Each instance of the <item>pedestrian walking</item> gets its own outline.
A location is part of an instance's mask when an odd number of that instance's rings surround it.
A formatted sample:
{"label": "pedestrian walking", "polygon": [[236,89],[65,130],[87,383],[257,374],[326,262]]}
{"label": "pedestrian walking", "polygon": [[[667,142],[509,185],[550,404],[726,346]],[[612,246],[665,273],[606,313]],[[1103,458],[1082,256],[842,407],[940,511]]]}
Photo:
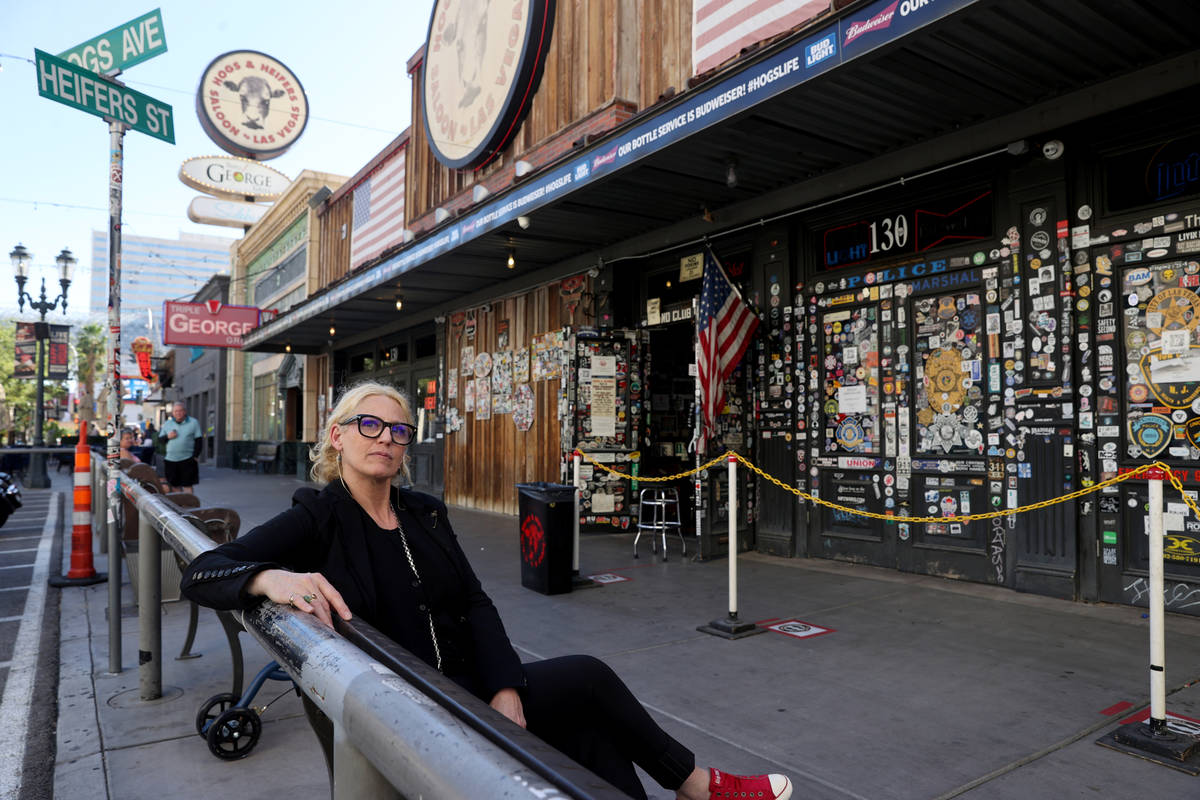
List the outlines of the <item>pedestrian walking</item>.
{"label": "pedestrian walking", "polygon": [[[612,669],[595,657],[575,655],[522,664],[511,644],[494,605],[481,586],[455,536],[444,504],[431,496],[398,487],[399,477],[408,475],[408,447],[415,435],[410,404],[395,388],[377,383],[363,383],[346,391],[332,411],[320,441],[312,450],[313,477],[326,488],[297,490],[291,508],[238,539],[198,556],[187,568],[180,587],[189,600],[217,609],[245,609],[268,599],[314,615],[329,625],[335,613],[345,619],[359,616],[521,727],[529,730],[632,797],[647,798],[633,764],[684,800],[748,797],[785,800],[793,793],[789,779],[781,775],[741,776],[695,766],[694,754],[661,728]],[[328,722],[305,695],[303,699],[316,728],[330,730]],[[321,738],[323,747],[331,748],[331,736]]]}
{"label": "pedestrian walking", "polygon": [[166,481],[171,491],[181,491],[193,494],[193,486],[199,481],[197,456],[202,439],[202,432],[198,421],[187,414],[184,402],[177,401],[173,404],[171,417],[164,422],[159,435],[160,439],[166,439],[165,470]]}

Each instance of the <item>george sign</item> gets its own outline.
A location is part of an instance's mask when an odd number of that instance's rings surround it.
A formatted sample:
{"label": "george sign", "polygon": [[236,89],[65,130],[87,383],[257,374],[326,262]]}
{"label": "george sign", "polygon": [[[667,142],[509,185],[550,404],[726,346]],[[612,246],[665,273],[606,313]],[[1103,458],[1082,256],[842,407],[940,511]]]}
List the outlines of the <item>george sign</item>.
{"label": "george sign", "polygon": [[36,75],[39,95],[103,118],[125,124],[131,129],[172,144],[175,143],[172,106],[99,76],[91,71],[39,50],[35,50]]}
{"label": "george sign", "polygon": [[252,203],[206,196],[193,198],[186,212],[189,220],[198,223],[242,228],[257,223],[269,209],[269,206]]}
{"label": "george sign", "polygon": [[49,328],[49,335],[47,359],[48,364],[46,377],[50,380],[67,380],[69,371],[69,348],[70,326],[51,324]]}
{"label": "george sign", "polygon": [[243,335],[260,325],[260,309],[254,307],[225,305],[216,300],[204,303],[164,301],[163,344],[174,346],[190,346],[228,348],[241,348]]}
{"label": "george sign", "polygon": [[37,341],[35,323],[15,322],[15,363],[13,373],[13,378],[26,379],[32,379],[36,377],[37,367]]}
{"label": "george sign", "polygon": [[74,65],[105,75],[114,75],[129,67],[166,52],[167,48],[160,10],[155,10],[60,53],[58,57]]}
{"label": "george sign", "polygon": [[480,167],[494,159],[514,134],[530,106],[542,74],[552,36],[555,0],[519,0],[503,3],[479,3],[474,0],[437,0],[431,15],[425,50],[423,93],[425,126],[430,147],[440,162],[454,169]]}
{"label": "george sign", "polygon": [[203,71],[196,95],[196,110],[203,130],[222,149],[235,155],[264,160],[280,156],[290,148],[304,131],[309,115],[308,101],[300,82],[284,64],[265,54],[255,51],[229,51],[214,59]]}
{"label": "george sign", "polygon": [[252,160],[230,156],[205,156],[186,159],[180,166],[179,179],[187,186],[212,195],[241,199],[252,197],[258,200],[276,199],[289,187],[291,181],[281,172]]}

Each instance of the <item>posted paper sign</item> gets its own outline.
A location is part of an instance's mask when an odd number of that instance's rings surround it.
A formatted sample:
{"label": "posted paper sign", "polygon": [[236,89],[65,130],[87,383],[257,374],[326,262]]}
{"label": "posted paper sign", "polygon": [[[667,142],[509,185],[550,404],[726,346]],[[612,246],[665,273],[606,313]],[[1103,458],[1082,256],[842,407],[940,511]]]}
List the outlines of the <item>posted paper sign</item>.
{"label": "posted paper sign", "polygon": [[865,383],[848,386],[843,386],[838,389],[838,412],[842,414],[858,414],[867,412],[867,396]]}

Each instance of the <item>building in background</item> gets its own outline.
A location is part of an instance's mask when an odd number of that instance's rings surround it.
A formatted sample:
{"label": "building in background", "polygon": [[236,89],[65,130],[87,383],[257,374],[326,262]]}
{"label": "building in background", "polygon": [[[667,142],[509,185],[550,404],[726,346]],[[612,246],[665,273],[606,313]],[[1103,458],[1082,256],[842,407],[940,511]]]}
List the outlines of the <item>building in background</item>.
{"label": "building in background", "polygon": [[[507,24],[484,32],[476,72],[442,70],[438,59],[457,57],[435,10],[429,43],[407,63],[414,80],[412,125],[404,148],[405,222],[377,254],[342,245],[375,216],[376,181],[400,156],[384,151],[318,208],[329,285],[244,337],[244,350],[327,357],[332,388],[377,375],[405,387],[439,416],[446,501],[507,514],[518,510],[514,482],[568,477],[574,447],[643,477],[679,475],[696,461],[691,356],[704,273],[718,258],[761,322],[708,439],[708,455],[736,449],[775,480],[740,472],[736,509],[729,510],[722,480],[678,481],[685,523],[705,560],[738,549],[836,559],[1068,598],[1145,605],[1147,596],[1146,483],[1136,479],[1060,505],[1029,508],[1163,458],[1194,493],[1200,482],[1200,186],[1195,172],[1200,114],[1193,100],[1200,70],[1199,5],[1130,0],[1073,6],[1070,26],[1033,3],[1015,19],[990,0],[830,2],[658,0],[640,4],[563,4],[524,40]],[[588,529],[633,530],[640,516],[635,487],[591,468],[581,472],[580,525]],[[1195,615],[1200,523],[1174,515],[1165,559],[1167,608]],[[495,57],[524,91],[507,92],[475,82]],[[836,509],[799,503],[787,488],[837,503]],[[984,510],[1020,509],[1020,516],[966,520]],[[1120,30],[1120,42],[1093,56],[1104,32]]]}
{"label": "building in background", "polygon": [[[132,341],[133,336],[148,335],[157,346],[162,343],[160,326],[163,300],[190,298],[215,274],[229,272],[231,239],[209,235],[181,233],[177,240],[126,234],[122,236],[122,281],[121,292],[122,340]],[[107,312],[108,240],[107,231],[92,231],[90,294],[89,310],[97,315]]]}
{"label": "building in background", "polygon": [[[199,421],[204,435],[204,444],[200,456],[201,460],[223,466],[237,466],[227,449],[225,431],[227,408],[226,398],[229,349],[209,347],[175,346],[171,368],[170,386],[163,390],[162,405],[165,410],[170,402],[181,401],[185,403],[188,413]],[[230,278],[225,275],[215,275],[189,300],[198,303],[216,301],[224,305],[228,301]]]}
{"label": "building in background", "polygon": [[[315,208],[345,182],[345,177],[304,169],[257,224],[232,248],[233,267],[228,294],[229,304],[262,308],[265,319],[282,314],[322,287],[317,266],[322,236],[315,220]],[[316,439],[317,397],[323,390],[327,367],[324,360],[316,371],[307,368],[307,356],[287,350],[286,345],[277,354],[232,352],[227,363],[228,383],[226,429],[230,466],[260,443],[281,444],[277,466],[282,471],[305,471],[307,446]],[[224,456],[217,463],[227,465]]]}

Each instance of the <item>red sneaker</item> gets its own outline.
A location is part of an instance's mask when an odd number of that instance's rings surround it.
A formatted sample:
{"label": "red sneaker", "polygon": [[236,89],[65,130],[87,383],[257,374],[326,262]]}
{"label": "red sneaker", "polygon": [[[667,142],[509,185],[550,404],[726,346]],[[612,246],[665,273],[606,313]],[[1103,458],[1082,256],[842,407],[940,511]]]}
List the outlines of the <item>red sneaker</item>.
{"label": "red sneaker", "polygon": [[788,777],[778,774],[751,776],[743,776],[724,773],[716,769],[710,769],[709,800],[724,800],[728,798],[761,798],[765,800],[788,800],[792,793],[792,786]]}

